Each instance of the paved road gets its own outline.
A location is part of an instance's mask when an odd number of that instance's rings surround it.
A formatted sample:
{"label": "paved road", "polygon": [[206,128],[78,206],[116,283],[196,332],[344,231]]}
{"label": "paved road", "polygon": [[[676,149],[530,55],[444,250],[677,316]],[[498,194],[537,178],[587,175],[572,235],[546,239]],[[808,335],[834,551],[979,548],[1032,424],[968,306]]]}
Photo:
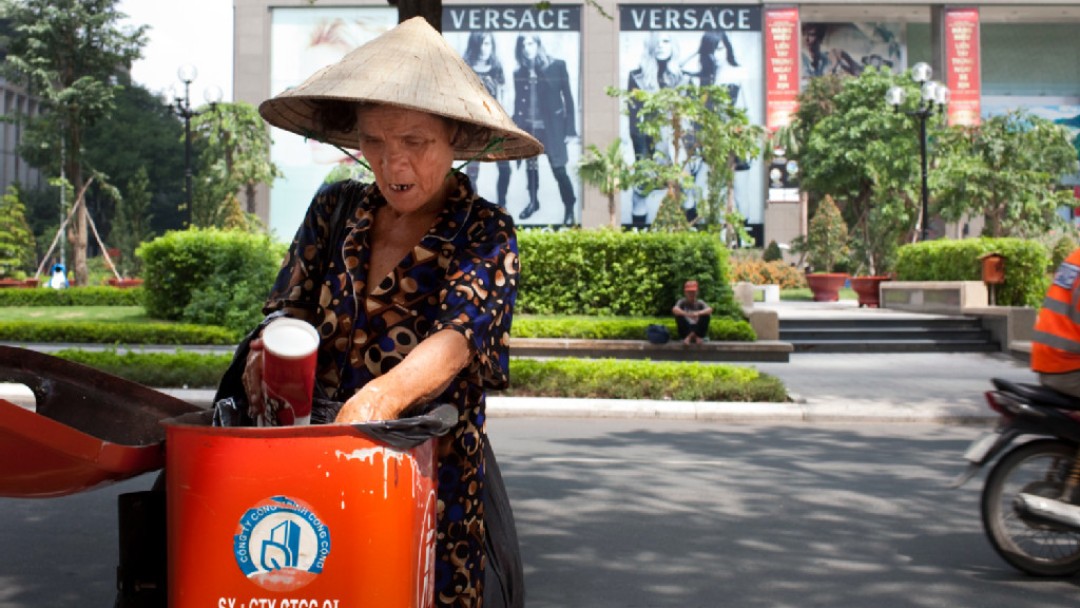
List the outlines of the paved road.
{"label": "paved road", "polygon": [[[960,453],[983,429],[964,425],[912,424],[739,424],[688,420],[496,418],[489,425],[517,516],[526,571],[529,608],[744,607],[751,608],[862,607],[885,608],[1073,608],[1080,598],[1075,580],[1036,580],[1017,574],[993,553],[982,533],[977,515],[978,482],[956,491],[945,486],[961,468]],[[0,608],[68,608],[110,605],[116,554],[115,494],[150,487],[150,475],[121,484],[69,497],[36,501],[0,499]]]}

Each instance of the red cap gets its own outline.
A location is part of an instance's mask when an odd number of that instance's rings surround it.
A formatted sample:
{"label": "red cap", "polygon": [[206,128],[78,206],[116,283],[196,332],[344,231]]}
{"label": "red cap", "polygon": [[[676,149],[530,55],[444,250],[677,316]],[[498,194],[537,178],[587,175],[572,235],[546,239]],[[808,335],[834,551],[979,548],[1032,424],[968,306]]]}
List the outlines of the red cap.
{"label": "red cap", "polygon": [[694,280],[690,280],[685,282],[684,287],[684,291],[698,291],[698,282]]}

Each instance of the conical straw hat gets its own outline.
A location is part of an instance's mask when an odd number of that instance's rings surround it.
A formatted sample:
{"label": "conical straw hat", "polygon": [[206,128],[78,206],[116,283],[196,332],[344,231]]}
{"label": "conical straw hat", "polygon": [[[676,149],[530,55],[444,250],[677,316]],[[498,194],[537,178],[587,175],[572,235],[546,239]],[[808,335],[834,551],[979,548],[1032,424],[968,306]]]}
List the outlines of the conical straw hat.
{"label": "conical straw hat", "polygon": [[489,141],[465,142],[454,150],[457,159],[507,160],[531,157],[543,153],[543,146],[536,138],[517,127],[501,106],[487,91],[477,75],[435,29],[421,17],[415,17],[357,48],[336,63],[319,70],[303,83],[263,102],[259,107],[260,114],[270,124],[306,137],[348,148],[357,148],[359,139],[357,131],[327,130],[317,122],[315,100],[329,100],[385,104],[431,113],[490,129],[494,138],[503,138],[502,142],[488,146]]}

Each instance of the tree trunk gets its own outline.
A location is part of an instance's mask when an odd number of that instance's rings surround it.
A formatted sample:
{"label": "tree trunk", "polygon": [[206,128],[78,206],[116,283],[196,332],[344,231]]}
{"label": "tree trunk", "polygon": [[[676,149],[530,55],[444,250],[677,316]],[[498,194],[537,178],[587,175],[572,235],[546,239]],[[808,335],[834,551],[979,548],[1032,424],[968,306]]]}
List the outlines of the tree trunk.
{"label": "tree trunk", "polygon": [[248,183],[245,188],[246,209],[249,214],[256,214],[257,211],[256,206],[256,183]]}
{"label": "tree trunk", "polygon": [[389,4],[398,6],[399,19],[399,23],[416,16],[423,16],[436,30],[441,32],[442,0],[389,0]]}
{"label": "tree trunk", "polygon": [[78,205],[68,237],[73,249],[73,266],[75,274],[74,285],[83,286],[88,284],[87,248],[88,240],[87,206],[84,195],[82,202],[78,198],[83,186],[79,151],[81,146],[81,137],[78,129],[72,128],[70,150],[75,151],[68,155],[66,171],[71,181]]}
{"label": "tree trunk", "polygon": [[724,224],[726,227],[726,244],[729,249],[735,249],[738,245],[738,236],[737,227],[732,222],[736,208],[735,194],[734,189],[734,180],[736,160],[733,155],[729,158],[728,165],[729,174],[733,177],[727,184],[726,189],[725,215]]}

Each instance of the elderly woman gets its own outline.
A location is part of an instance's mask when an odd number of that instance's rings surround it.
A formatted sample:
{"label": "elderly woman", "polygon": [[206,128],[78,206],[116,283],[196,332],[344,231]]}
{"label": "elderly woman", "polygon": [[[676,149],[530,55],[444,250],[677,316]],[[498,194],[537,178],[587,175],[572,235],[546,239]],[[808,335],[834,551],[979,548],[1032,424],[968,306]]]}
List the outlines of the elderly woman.
{"label": "elderly woman", "polygon": [[[518,258],[513,222],[506,210],[477,196],[467,176],[452,169],[455,159],[495,161],[532,157],[544,151],[539,142],[514,124],[471,69],[434,29],[420,18],[409,20],[259,107],[264,119],[278,127],[343,147],[358,148],[374,172],[374,183],[341,182],[322,188],[314,198],[290,248],[265,310],[310,321],[321,336],[316,373],[316,394],[344,404],[339,411],[313,411],[312,419],[348,423],[399,418],[413,407],[435,400],[455,404],[460,412],[457,425],[439,447],[435,604],[439,606],[484,606],[485,582],[499,583],[486,567],[490,560],[485,554],[485,389],[505,387],[508,380],[508,337],[518,278]],[[261,349],[257,340],[252,346],[244,379],[253,407],[260,407],[259,376]]]}

